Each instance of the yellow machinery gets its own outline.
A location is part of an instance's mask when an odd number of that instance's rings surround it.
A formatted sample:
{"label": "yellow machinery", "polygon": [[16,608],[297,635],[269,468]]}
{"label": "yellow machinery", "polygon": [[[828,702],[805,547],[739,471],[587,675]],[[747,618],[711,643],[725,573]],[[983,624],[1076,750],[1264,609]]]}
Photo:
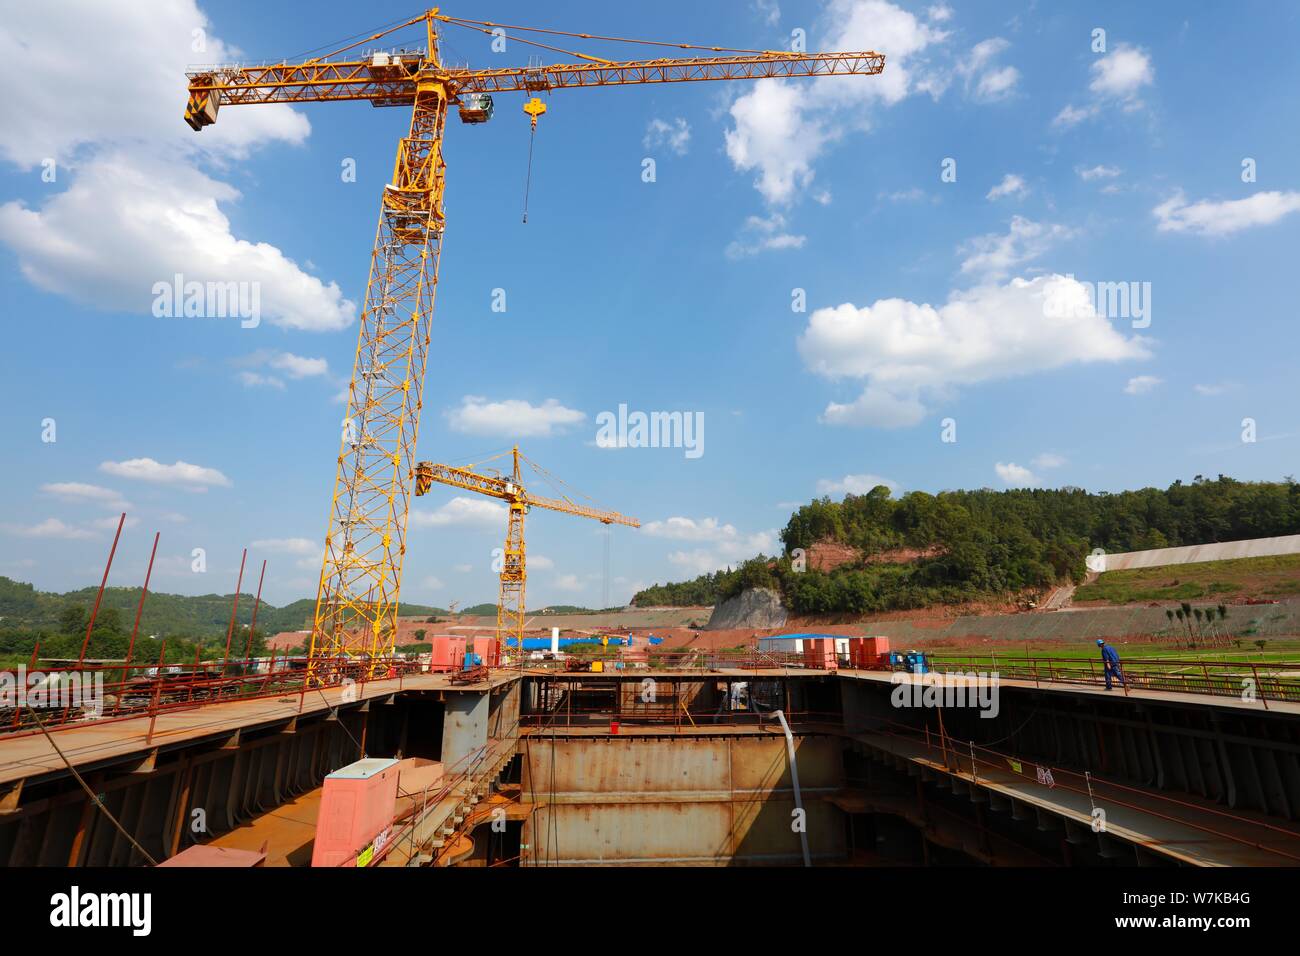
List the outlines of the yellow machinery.
{"label": "yellow machinery", "polygon": [[[536,94],[577,87],[881,73],[885,56],[874,52],[816,53],[746,50],[570,33],[450,17],[435,8],[400,24],[306,62],[250,66],[224,66],[190,73],[185,120],[196,131],[215,122],[221,106],[354,100],[411,109],[409,132],[399,142],[392,180],[385,188],[364,303],[327,528],[310,651],[313,660],[344,655],[388,657],[393,650],[409,508],[440,252],[445,223],[443,137],[448,111],[455,106],[463,123],[480,124],[492,117],[492,94],[521,91],[532,97],[526,110],[533,126],[544,109]],[[581,62],[477,70],[445,66],[439,55],[439,32],[446,24],[572,56]],[[707,56],[616,61],[564,50],[527,37],[537,34],[705,51]],[[428,45],[418,52],[356,54],[356,48],[423,22]]]}
{"label": "yellow machinery", "polygon": [[545,471],[522,455],[516,446],[512,449],[513,469],[509,476],[485,474],[466,468],[423,462],[417,463],[415,495],[425,495],[435,482],[486,495],[506,502],[509,508],[507,533],[501,564],[497,624],[497,641],[503,643],[513,637],[522,658],[525,617],[526,555],[524,519],[529,508],[536,507],[597,520],[606,525],[617,524],[640,528],[640,521],[615,512],[602,510],[576,503],[569,498],[545,498],[528,493],[522,483],[520,464],[521,458],[545,477]]}

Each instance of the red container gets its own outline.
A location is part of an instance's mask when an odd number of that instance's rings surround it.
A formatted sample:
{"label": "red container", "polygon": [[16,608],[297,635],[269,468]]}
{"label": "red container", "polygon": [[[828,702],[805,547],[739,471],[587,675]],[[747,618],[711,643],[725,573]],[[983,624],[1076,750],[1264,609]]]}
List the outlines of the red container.
{"label": "red container", "polygon": [[326,776],[323,786],[312,859],[313,867],[338,866],[356,860],[358,865],[366,865],[370,854],[380,849],[394,819],[399,776],[398,761],[390,758],[371,758],[358,761]]}
{"label": "red container", "polygon": [[889,652],[889,639],[885,637],[858,637],[849,639],[849,654],[850,666],[856,669],[865,669],[878,667],[882,656]]}
{"label": "red container", "polygon": [[473,650],[479,657],[482,664],[489,667],[499,666],[499,645],[495,637],[488,637],[477,637],[473,639]]}
{"label": "red container", "polygon": [[463,663],[466,641],[463,637],[436,636],[431,640],[430,663],[430,672],[442,672],[459,670]]}
{"label": "red container", "polygon": [[610,733],[616,736],[619,732],[619,722],[616,720],[611,720],[610,725]]}
{"label": "red container", "polygon": [[805,667],[816,669],[838,670],[838,663],[834,639],[826,638],[805,638],[803,642]]}

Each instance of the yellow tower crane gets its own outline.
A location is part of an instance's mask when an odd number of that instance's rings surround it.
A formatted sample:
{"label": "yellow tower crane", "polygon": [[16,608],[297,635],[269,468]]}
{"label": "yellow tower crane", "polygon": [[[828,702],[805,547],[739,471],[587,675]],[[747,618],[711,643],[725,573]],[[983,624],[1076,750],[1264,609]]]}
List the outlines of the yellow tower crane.
{"label": "yellow tower crane", "polygon": [[596,520],[606,525],[616,524],[640,528],[639,520],[621,514],[576,503],[570,497],[548,498],[531,494],[523,487],[520,460],[532,466],[540,475],[547,477],[545,470],[519,453],[517,445],[512,448],[513,467],[510,475],[486,474],[465,468],[427,462],[417,463],[415,494],[421,496],[427,493],[435,482],[486,495],[506,502],[508,506],[508,527],[501,562],[497,625],[497,639],[504,647],[512,637],[522,657],[525,617],[526,549],[524,532],[525,516],[529,508],[536,507]]}
{"label": "yellow tower crane", "polygon": [[[567,88],[881,73],[885,57],[875,52],[814,53],[752,50],[631,39],[500,24],[449,16],[437,8],[306,62],[211,68],[190,72],[185,120],[195,131],[216,122],[221,106],[363,100],[377,107],[411,107],[409,133],[399,142],[392,180],[385,186],[365,297],[329,516],[310,647],[313,660],[345,655],[379,658],[393,650],[409,508],[439,260],[445,224],[443,136],[448,112],[454,106],[463,124],[483,123],[493,115],[492,94],[520,91],[532,95]],[[439,54],[440,29],[454,26],[576,58],[579,62],[486,69],[457,68],[443,64]],[[635,60],[612,60],[562,49],[531,38],[539,35],[704,51],[713,55]],[[355,49],[418,23],[424,25],[426,47],[419,51],[357,53]],[[543,104],[535,102],[528,114],[534,122]]]}

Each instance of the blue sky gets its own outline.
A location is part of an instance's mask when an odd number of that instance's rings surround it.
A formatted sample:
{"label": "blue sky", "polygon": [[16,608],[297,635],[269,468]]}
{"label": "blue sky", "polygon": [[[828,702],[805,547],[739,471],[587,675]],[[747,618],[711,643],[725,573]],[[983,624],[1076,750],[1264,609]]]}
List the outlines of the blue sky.
{"label": "blue sky", "polygon": [[[1034,485],[1116,490],[1211,474],[1273,480],[1296,471],[1294,251],[1300,230],[1298,10],[1285,4],[886,3],[881,0],[631,5],[498,2],[449,12],[567,30],[740,47],[787,48],[800,29],[810,49],[876,49],[888,57],[882,76],[554,91],[538,130],[528,225],[520,223],[528,139],[521,95],[501,95],[488,125],[449,124],[446,238],[419,450],[421,458],[467,464],[513,443],[580,493],[647,524],[614,532],[611,601],[773,548],[793,504],[889,481],[900,490]],[[181,123],[187,65],[286,58],[418,12],[403,3],[313,3],[310,18],[279,4],[177,0],[120,5],[69,2],[5,5],[0,44],[0,284],[9,329],[2,372],[7,467],[0,471],[0,573],[58,591],[97,582],[120,509],[130,514],[110,583],[139,583],[155,529],[162,534],[153,588],[182,593],[229,592],[243,547],[268,563],[265,596],[275,604],[313,595],[374,224],[407,113],[355,103],[229,108],[200,135]],[[495,600],[491,555],[506,530],[502,512],[441,489],[416,503],[402,596],[422,604]],[[601,603],[601,526],[538,511],[529,517],[529,605]],[[189,279],[259,282],[263,320],[154,317],[152,286],[180,271]],[[689,459],[681,448],[598,448],[596,416],[619,408],[703,414],[704,454]],[[456,30],[443,53],[478,67],[526,63],[531,49]],[[1145,319],[1091,300],[1085,283],[1132,283],[1150,295]],[[584,53],[654,56],[647,50],[587,44]],[[84,55],[93,47],[99,79],[87,87]],[[493,289],[505,289],[507,311],[493,312]],[[193,572],[192,549],[205,550],[206,572]]]}

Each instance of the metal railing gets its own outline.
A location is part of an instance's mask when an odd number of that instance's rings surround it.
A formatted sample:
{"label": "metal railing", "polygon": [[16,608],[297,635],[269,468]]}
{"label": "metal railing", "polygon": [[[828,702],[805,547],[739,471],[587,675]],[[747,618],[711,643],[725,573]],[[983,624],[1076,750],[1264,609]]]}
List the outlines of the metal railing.
{"label": "metal railing", "polygon": [[360,687],[379,680],[398,679],[421,670],[421,664],[401,658],[366,659],[350,658],[272,658],[267,662],[241,661],[176,664],[109,663],[0,670],[0,739],[74,726],[88,726],[141,717],[151,717],[148,737],[152,736],[153,722],[159,715],[215,704],[291,695],[301,698],[310,693],[348,685]]}
{"label": "metal railing", "polygon": [[[1130,690],[1149,690],[1207,695],[1260,701],[1266,709],[1270,700],[1300,702],[1300,663],[1279,662],[1223,661],[1163,658],[1143,659],[1139,658],[1120,662],[1120,677],[1112,677],[1112,684],[1126,693]],[[1057,683],[1105,686],[1104,667],[1099,659],[1068,659],[1044,657],[977,655],[926,655],[930,670],[940,673],[996,672],[1000,679],[1032,681],[1036,684]]]}

